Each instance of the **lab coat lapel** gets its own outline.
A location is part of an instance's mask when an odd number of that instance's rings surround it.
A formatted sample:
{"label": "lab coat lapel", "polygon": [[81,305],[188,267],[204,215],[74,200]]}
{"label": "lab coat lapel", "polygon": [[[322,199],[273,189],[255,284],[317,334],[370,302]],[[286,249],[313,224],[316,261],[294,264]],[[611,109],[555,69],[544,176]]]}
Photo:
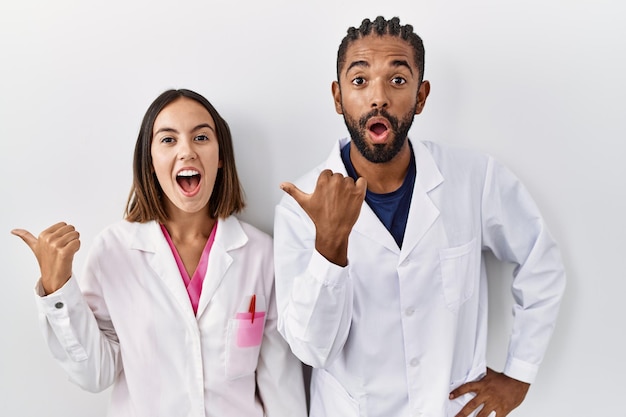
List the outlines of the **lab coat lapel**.
{"label": "lab coat lapel", "polygon": [[[363,203],[360,215],[352,230],[370,238],[374,242],[383,246],[394,253],[401,254],[400,263],[422,238],[439,216],[439,211],[427,194],[443,182],[443,177],[429,151],[422,142],[411,142],[415,156],[417,172],[402,250],[400,250],[392,236],[367,203]],[[340,155],[340,148],[347,143],[347,139],[342,139],[333,150],[326,163],[327,167],[333,171],[348,175]]]}
{"label": "lab coat lapel", "polygon": [[233,261],[229,251],[242,247],[246,243],[248,239],[239,222],[233,215],[225,219],[219,219],[215,239],[209,256],[206,276],[204,277],[203,286],[198,306],[197,314],[197,318],[201,318],[200,317],[217,291],[227,272]]}
{"label": "lab coat lapel", "polygon": [[179,306],[181,313],[187,318],[194,318],[193,310],[179,270],[171,250],[157,222],[154,221],[145,223],[135,223],[136,227],[136,232],[131,243],[131,249],[143,251],[155,273],[171,293],[173,298]]}
{"label": "lab coat lapel", "polygon": [[413,192],[400,259],[401,263],[406,257],[415,247],[429,230],[440,214],[439,210],[435,205],[429,195],[429,193],[442,183],[444,179],[435,162],[430,152],[425,145],[419,142],[412,143],[415,156],[417,172]]}
{"label": "lab coat lapel", "polygon": [[[353,228],[353,232],[357,232],[369,238],[376,244],[380,244],[395,253],[399,253],[399,249],[394,239],[366,202],[364,200],[359,217]],[[326,162],[326,167],[334,172],[347,176],[349,175],[341,158],[341,148],[350,141],[346,138],[337,142]]]}
{"label": "lab coat lapel", "polygon": [[363,201],[363,203],[359,217],[352,230],[369,238],[375,243],[383,246],[392,252],[398,254],[400,250],[392,235],[387,229],[367,203]]}

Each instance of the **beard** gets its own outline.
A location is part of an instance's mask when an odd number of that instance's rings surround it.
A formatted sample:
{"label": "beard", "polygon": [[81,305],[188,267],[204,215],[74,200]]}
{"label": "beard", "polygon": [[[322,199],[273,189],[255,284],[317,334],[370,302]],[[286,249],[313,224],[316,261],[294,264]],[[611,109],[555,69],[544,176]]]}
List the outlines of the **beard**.
{"label": "beard", "polygon": [[[403,116],[399,119],[391,115],[385,110],[375,109],[360,118],[358,121],[350,116],[344,111],[344,120],[353,142],[360,153],[369,161],[373,163],[386,163],[393,159],[401,150],[406,140],[415,115],[415,108]],[[367,127],[367,121],[371,118],[376,116],[384,117],[389,121],[393,135],[393,140],[389,143],[368,145],[366,139],[368,132]]]}

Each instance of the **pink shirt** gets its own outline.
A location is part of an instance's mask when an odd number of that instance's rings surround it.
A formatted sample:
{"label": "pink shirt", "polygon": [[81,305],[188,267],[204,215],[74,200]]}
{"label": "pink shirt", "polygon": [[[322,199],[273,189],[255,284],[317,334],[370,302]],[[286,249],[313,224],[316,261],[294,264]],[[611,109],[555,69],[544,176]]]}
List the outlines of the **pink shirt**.
{"label": "pink shirt", "polygon": [[216,221],[201,255],[201,257],[194,273],[192,277],[190,278],[169,234],[164,225],[160,225],[164,235],[171,249],[185,285],[193,308],[194,314],[196,314],[201,293],[203,281],[207,270],[209,256],[215,237],[218,222]]}

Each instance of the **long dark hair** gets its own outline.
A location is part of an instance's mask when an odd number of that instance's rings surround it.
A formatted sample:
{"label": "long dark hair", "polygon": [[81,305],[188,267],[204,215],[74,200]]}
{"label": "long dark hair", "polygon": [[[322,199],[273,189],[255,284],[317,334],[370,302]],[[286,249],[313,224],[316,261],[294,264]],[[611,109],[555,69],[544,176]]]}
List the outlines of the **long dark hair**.
{"label": "long dark hair", "polygon": [[182,97],[191,99],[201,104],[209,112],[215,123],[219,147],[219,156],[223,166],[218,172],[213,192],[209,201],[209,216],[215,218],[219,217],[224,218],[241,211],[245,205],[243,193],[236,169],[231,135],[229,126],[209,101],[201,95],[193,91],[185,89],[171,90],[164,92],[154,100],[147,110],[142,121],[134,152],[133,165],[133,184],[129,195],[125,213],[126,220],[133,222],[145,222],[153,220],[163,223],[168,218],[162,198],[163,192],[154,172],[151,154],[151,148],[154,122],[161,111],[169,104]]}

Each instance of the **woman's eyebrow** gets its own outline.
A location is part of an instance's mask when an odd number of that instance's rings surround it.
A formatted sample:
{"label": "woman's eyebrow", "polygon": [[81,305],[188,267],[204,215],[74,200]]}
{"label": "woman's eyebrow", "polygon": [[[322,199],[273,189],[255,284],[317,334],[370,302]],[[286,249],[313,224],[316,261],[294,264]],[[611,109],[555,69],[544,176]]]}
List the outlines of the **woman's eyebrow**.
{"label": "woman's eyebrow", "polygon": [[213,131],[215,131],[215,128],[209,124],[207,123],[202,123],[196,126],[196,127],[192,129],[192,131],[196,131],[205,128],[207,128]]}
{"label": "woman's eyebrow", "polygon": [[175,129],[170,127],[163,127],[154,132],[154,135],[164,132],[176,133],[180,133]]}
{"label": "woman's eyebrow", "polygon": [[[174,133],[178,134],[180,132],[174,128],[168,127],[163,127],[158,129],[158,130],[154,132],[154,135],[165,132],[170,133]],[[204,128],[207,128],[213,131],[215,131],[214,127],[207,123],[201,123],[193,128],[191,131],[195,131],[200,130]]]}

